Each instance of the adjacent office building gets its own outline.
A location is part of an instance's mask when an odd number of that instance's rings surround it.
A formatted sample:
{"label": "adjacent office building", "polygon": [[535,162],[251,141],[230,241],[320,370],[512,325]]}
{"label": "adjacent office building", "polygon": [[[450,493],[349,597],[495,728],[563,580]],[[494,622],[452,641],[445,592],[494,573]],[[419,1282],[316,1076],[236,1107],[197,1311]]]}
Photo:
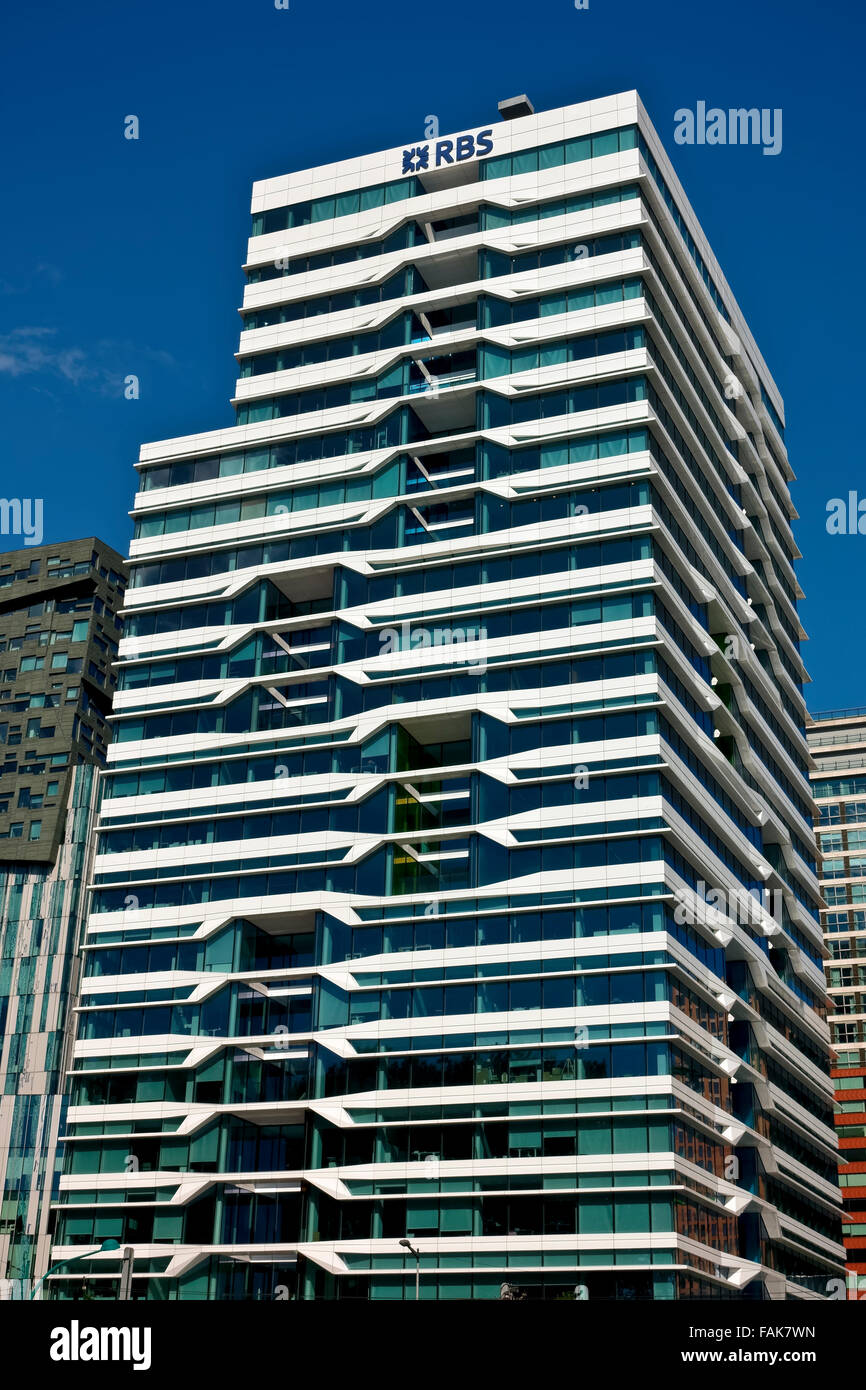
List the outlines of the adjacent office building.
{"label": "adjacent office building", "polygon": [[0,1293],[18,1297],[46,1271],[51,1243],[51,1200],[56,1193],[58,1137],[63,1123],[65,1073],[85,905],[88,854],[95,817],[98,766],[104,765],[109,729],[105,722],[116,678],[111,668],[118,650],[120,608],[125,586],[125,564],[118,554],[94,538],[0,554],[0,1022]]}
{"label": "adjacent office building", "polygon": [[503,105],[504,122],[256,183],[232,426],[142,448],[124,632],[96,856],[54,1259],[79,1261],[52,1279],[53,1296],[116,1295],[119,1265],[106,1240],[134,1247],[134,1298],[415,1298],[468,1298],[805,1298],[822,1297],[844,1271],[800,642],[783,406],[775,385],[636,92],[537,114],[525,99]]}
{"label": "adjacent office building", "polygon": [[866,761],[866,709],[858,708],[815,713],[807,729],[809,748],[815,760],[812,791],[817,802],[821,889],[827,907],[822,916],[829,958],[826,964],[830,1004],[829,1022],[835,1055],[832,1074],[836,1097],[836,1125],[840,1151],[840,1179],[844,1210],[843,1233],[849,1273],[850,1296],[862,1298],[866,1292]]}

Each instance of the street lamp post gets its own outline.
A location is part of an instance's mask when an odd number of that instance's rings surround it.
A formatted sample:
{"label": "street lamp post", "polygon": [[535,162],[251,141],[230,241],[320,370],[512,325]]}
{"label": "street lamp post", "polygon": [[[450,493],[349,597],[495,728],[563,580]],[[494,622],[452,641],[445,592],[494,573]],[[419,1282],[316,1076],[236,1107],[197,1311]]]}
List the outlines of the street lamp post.
{"label": "street lamp post", "polygon": [[408,1239],[404,1238],[398,1242],[401,1246],[406,1248],[410,1253],[414,1255],[416,1263],[415,1282],[415,1298],[417,1302],[420,1298],[420,1252],[411,1243]]}
{"label": "street lamp post", "polygon": [[110,1237],[98,1247],[94,1247],[77,1256],[59,1262],[48,1269],[45,1274],[37,1283],[30,1296],[31,1301],[35,1299],[46,1279],[61,1268],[91,1257],[96,1254],[105,1251],[114,1251],[120,1248],[118,1241]]}
{"label": "street lamp post", "polygon": [[123,1247],[120,1285],[118,1296],[118,1301],[129,1301],[132,1297],[132,1275],[134,1256],[134,1248],[130,1246]]}

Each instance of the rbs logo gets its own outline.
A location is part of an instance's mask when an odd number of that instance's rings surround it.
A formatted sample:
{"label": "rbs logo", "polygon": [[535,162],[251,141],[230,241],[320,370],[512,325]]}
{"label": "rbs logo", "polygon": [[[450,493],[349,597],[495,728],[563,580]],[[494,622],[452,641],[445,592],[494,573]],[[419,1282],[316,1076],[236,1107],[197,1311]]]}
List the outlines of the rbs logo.
{"label": "rbs logo", "polygon": [[[434,145],[427,144],[403,150],[402,174],[407,174],[420,172],[431,168],[462,161],[492,153],[492,128],[479,133],[477,137],[470,135],[462,135],[452,139],[437,140]],[[431,164],[431,149],[435,156]]]}

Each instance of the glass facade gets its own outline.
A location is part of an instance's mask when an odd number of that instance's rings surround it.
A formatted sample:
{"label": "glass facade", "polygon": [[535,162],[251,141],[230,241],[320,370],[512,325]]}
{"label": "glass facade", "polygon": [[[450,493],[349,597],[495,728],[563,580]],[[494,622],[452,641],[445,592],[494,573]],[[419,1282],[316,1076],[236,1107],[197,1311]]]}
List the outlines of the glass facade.
{"label": "glass facade", "polygon": [[97,778],[94,766],[80,763],[70,773],[66,798],[64,836],[53,866],[0,863],[0,932],[3,936],[0,963],[0,1093],[0,1297],[24,1299],[48,1268],[53,1229],[52,1202],[56,1200],[59,1174],[58,1137],[65,1124],[68,1050],[72,1037],[86,894],[87,863],[96,805]]}
{"label": "glass facade", "polygon": [[847,709],[815,714],[808,726],[808,744],[816,765],[811,776],[817,804],[816,824],[822,893],[826,906],[821,915],[829,957],[826,962],[831,1034],[834,1051],[832,1072],[835,1095],[835,1122],[839,1145],[840,1179],[844,1210],[843,1233],[849,1276],[849,1297],[863,1298],[866,1291],[866,999],[866,778],[856,770],[866,767],[866,709]]}
{"label": "glass facade", "polygon": [[[313,170],[294,202],[283,179],[256,188],[234,428],[144,448],[112,744],[104,782],[55,1246],[58,1260],[111,1238],[134,1248],[133,1296],[143,1299],[413,1299],[434,1299],[795,1298],[824,1292],[843,1267],[835,1148],[787,472],[767,407],[774,393],[721,321],[710,247],[660,171],[666,160],[641,109],[619,125],[576,106],[561,112],[562,141],[534,118],[500,130],[490,157],[404,179],[400,150],[359,167]],[[108,1252],[90,1261],[85,1278],[94,1296],[115,1297],[119,1262]],[[76,1297],[81,1265],[51,1280],[54,1297]],[[732,299],[721,314],[749,335]]]}

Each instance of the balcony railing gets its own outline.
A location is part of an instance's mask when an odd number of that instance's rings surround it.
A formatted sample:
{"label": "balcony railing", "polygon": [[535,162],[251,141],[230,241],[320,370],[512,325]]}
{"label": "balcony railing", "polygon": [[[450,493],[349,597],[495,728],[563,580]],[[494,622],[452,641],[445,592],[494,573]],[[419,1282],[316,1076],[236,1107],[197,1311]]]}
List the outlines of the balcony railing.
{"label": "balcony railing", "polygon": [[819,712],[814,712],[810,715],[813,721],[823,721],[847,718],[866,717],[866,707],[852,707],[850,708],[835,709]]}

